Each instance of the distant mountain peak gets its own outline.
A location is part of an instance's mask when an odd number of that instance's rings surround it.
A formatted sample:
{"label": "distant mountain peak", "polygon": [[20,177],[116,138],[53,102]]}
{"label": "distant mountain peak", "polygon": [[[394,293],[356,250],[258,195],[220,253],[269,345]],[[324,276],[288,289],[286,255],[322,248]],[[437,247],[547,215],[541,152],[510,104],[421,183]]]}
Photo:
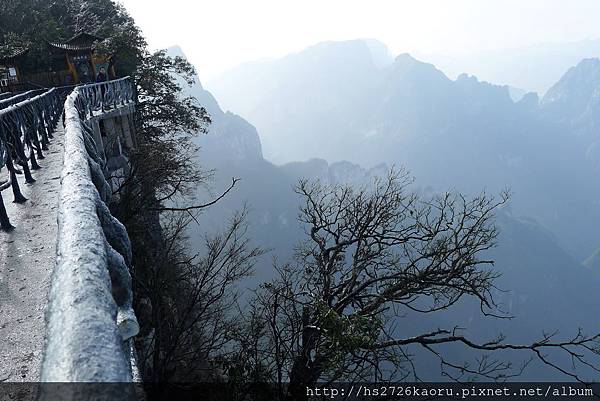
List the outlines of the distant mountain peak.
{"label": "distant mountain peak", "polygon": [[402,53],[395,58],[393,65],[397,68],[415,68],[426,69],[436,71],[444,76],[443,72],[436,68],[434,65],[417,59],[408,53]]}
{"label": "distant mountain peak", "polygon": [[397,64],[416,63],[420,62],[411,55],[412,54],[407,53],[403,53],[398,55],[395,59],[394,63]]}
{"label": "distant mountain peak", "polygon": [[393,63],[394,59],[388,47],[383,43],[375,39],[363,39],[364,42],[370,50],[373,62],[378,68],[383,68]]}
{"label": "distant mountain peak", "polygon": [[596,58],[587,58],[582,60],[576,65],[570,68],[553,87],[552,86],[544,97],[543,103],[547,104],[558,101],[566,97],[574,95],[583,95],[587,94],[589,96],[595,87],[600,87],[600,59]]}
{"label": "distant mountain peak", "polygon": [[600,122],[596,112],[600,104],[600,58],[587,58],[582,60],[575,66],[569,69],[555,85],[550,88],[542,100],[541,105],[546,111],[548,116],[554,120],[569,123],[578,127],[579,131],[596,130]]}
{"label": "distant mountain peak", "polygon": [[408,53],[404,53],[397,56],[390,69],[394,75],[399,76],[411,75],[409,76],[417,75],[427,79],[434,79],[437,81],[450,81],[448,77],[440,70],[436,68],[433,64],[428,63],[418,60]]}
{"label": "distant mountain peak", "polygon": [[297,53],[286,56],[281,60],[285,60],[290,58],[302,58],[313,57],[321,61],[336,59],[343,59],[351,63],[370,63],[379,69],[384,68],[392,64],[394,59],[387,46],[383,43],[375,39],[365,38],[367,39],[357,39],[338,41],[326,41],[320,42]]}
{"label": "distant mountain peak", "polygon": [[[230,112],[223,112],[214,96],[202,86],[200,79],[196,74],[193,86],[189,86],[179,77],[177,78],[183,89],[183,93],[196,99],[200,106],[204,107],[210,115],[212,122],[209,127],[209,135],[195,138],[199,145],[205,149],[204,158],[218,156],[219,158],[237,162],[250,160],[257,161],[262,161],[262,146],[256,128],[240,116]],[[187,58],[181,46],[176,45],[167,48],[167,56]]]}
{"label": "distant mountain peak", "polygon": [[478,78],[474,75],[472,75],[465,73],[461,73],[457,78],[456,80],[459,81],[466,81],[475,83],[479,82]]}
{"label": "distant mountain peak", "polygon": [[578,69],[594,68],[595,69],[600,68],[600,58],[585,58],[573,68]]}

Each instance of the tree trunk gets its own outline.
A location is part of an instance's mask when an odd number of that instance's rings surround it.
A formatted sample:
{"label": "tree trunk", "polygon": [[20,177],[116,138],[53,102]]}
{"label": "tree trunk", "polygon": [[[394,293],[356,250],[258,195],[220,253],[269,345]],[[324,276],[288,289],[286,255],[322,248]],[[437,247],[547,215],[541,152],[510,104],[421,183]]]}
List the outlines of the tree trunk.
{"label": "tree trunk", "polygon": [[308,328],[310,320],[310,314],[308,308],[304,308],[302,318],[303,333],[302,334],[302,346],[300,354],[296,357],[290,373],[290,381],[286,398],[287,401],[304,401],[308,400],[307,389],[314,387],[322,372],[319,366],[311,361],[311,352],[315,349],[318,339],[319,334],[314,330]]}
{"label": "tree trunk", "polygon": [[305,401],[308,399],[307,392],[307,387],[312,387],[314,383],[311,379],[312,376],[309,367],[307,366],[308,360],[302,356],[299,356],[295,361],[290,374],[290,381],[287,392],[286,401]]}

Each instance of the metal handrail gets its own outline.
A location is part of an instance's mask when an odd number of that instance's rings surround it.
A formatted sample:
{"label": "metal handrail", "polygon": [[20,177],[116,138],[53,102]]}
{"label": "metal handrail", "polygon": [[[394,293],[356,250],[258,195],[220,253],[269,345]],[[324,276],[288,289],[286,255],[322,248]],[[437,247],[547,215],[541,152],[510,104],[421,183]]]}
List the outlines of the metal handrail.
{"label": "metal handrail", "polygon": [[78,86],[74,89],[79,95],[78,99],[79,104],[77,106],[81,113],[86,117],[92,116],[95,112],[103,112],[110,108],[125,104],[134,100],[135,93],[133,84],[130,77],[125,77],[120,79],[104,82]]}
{"label": "metal handrail", "polygon": [[23,93],[17,94],[7,98],[2,98],[0,101],[0,109],[4,109],[11,106],[23,101],[31,98],[39,94],[45,90],[39,90],[31,90]]}
{"label": "metal handrail", "polygon": [[[12,187],[15,202],[25,202],[26,198],[21,193],[17,179],[18,170],[15,165],[22,166],[26,182],[31,183],[35,181],[31,174],[31,170],[40,169],[37,159],[44,159],[43,151],[46,150],[62,109],[62,93],[69,88],[53,88],[41,94],[39,90],[32,90],[0,101],[0,169],[7,167],[9,174],[9,180],[4,182],[0,181],[0,229],[9,230],[13,228],[6,211],[1,193],[2,190]],[[130,76],[120,79],[99,83],[76,86],[73,90],[76,94],[76,107],[82,118],[88,118],[94,115],[133,101],[135,92]]]}
{"label": "metal handrail", "polygon": [[36,180],[32,177],[31,170],[36,170],[40,168],[37,159],[44,159],[43,151],[47,150],[54,130],[62,111],[61,97],[57,90],[52,89],[44,93],[30,98],[35,92],[31,91],[18,98],[22,100],[15,104],[13,98],[7,99],[14,103],[0,111],[0,170],[5,166],[8,171],[8,181],[0,183],[0,229],[9,230],[13,228],[11,224],[4,205],[1,191],[10,187],[14,196],[14,202],[21,203],[27,200],[21,192],[17,178],[18,168],[22,168],[26,183],[32,183]]}

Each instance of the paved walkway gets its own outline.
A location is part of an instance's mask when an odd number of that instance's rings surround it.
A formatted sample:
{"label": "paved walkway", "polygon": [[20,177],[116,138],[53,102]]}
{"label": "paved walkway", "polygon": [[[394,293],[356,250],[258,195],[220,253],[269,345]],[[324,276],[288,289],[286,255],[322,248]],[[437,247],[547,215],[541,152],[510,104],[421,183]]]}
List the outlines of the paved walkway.
{"label": "paved walkway", "polygon": [[6,208],[12,224],[16,229],[8,233],[0,231],[0,382],[30,382],[39,380],[45,328],[44,313],[52,274],[55,264],[55,252],[57,229],[58,198],[60,187],[60,175],[63,158],[63,132],[62,123],[60,123],[44,159],[39,162],[43,169],[31,172],[37,181],[32,185],[25,184],[21,175],[19,181],[23,193],[29,200],[23,204],[12,204],[12,192],[9,188],[3,192]]}

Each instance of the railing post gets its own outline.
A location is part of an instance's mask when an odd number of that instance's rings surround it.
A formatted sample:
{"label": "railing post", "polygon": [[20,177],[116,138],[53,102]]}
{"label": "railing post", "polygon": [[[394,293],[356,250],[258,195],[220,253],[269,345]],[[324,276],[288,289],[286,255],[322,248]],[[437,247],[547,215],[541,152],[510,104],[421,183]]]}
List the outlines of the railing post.
{"label": "railing post", "polygon": [[12,157],[9,150],[9,152],[7,152],[6,163],[7,170],[9,171],[10,179],[14,198],[13,202],[18,203],[23,203],[27,201],[27,199],[22,193],[19,186],[15,169],[14,165],[12,161]]}
{"label": "railing post", "polygon": [[15,228],[11,224],[5,207],[4,204],[2,195],[0,190],[0,228],[4,231],[9,231]]}
{"label": "railing post", "polygon": [[[14,195],[14,202],[22,203],[27,200],[21,191],[18,180],[17,173],[18,165],[22,166],[26,183],[36,182],[31,175],[25,151],[25,144],[30,150],[30,161],[33,169],[40,168],[35,157],[36,150],[38,158],[43,158],[42,148],[47,148],[49,140],[43,129],[45,115],[52,115],[60,106],[56,90],[52,89],[41,94],[37,91],[31,91],[0,100],[0,147],[2,151],[0,157],[0,168],[4,167],[8,170],[9,181],[2,185],[2,190],[11,187]],[[8,217],[6,209],[3,203],[0,209],[0,229],[13,229]]]}

